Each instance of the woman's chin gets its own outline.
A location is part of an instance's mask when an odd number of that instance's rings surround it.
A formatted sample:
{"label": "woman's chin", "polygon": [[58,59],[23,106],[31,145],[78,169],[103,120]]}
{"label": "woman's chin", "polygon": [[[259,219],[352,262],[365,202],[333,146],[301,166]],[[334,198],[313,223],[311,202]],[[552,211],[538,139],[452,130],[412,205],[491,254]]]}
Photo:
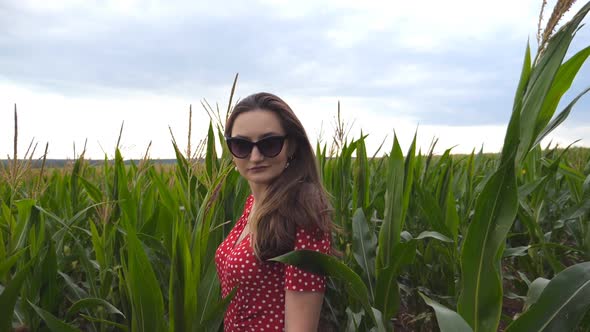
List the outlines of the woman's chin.
{"label": "woman's chin", "polygon": [[259,173],[257,174],[250,174],[247,179],[250,183],[258,185],[267,185],[271,183],[278,176],[274,176],[271,174],[263,174]]}

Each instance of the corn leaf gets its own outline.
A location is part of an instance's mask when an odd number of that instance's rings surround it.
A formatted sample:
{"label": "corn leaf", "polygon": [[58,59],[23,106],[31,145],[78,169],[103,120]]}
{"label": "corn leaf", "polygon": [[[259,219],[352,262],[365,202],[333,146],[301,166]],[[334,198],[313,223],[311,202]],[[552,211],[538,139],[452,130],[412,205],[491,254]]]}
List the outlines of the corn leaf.
{"label": "corn leaf", "polygon": [[544,138],[561,124],[569,115],[573,107],[578,101],[581,97],[590,91],[590,88],[587,88],[579,94],[565,107],[563,111],[562,111],[542,130],[541,130],[532,146],[538,145]]}
{"label": "corn leaf", "polygon": [[49,244],[46,246],[43,260],[41,266],[41,270],[39,276],[41,281],[39,305],[50,312],[55,312],[59,304],[59,296],[60,288],[57,281],[57,257],[53,241],[49,240]]}
{"label": "corn leaf", "polygon": [[162,295],[157,279],[151,264],[139,240],[133,230],[128,230],[127,239],[128,263],[124,266],[125,276],[129,293],[133,308],[132,317],[132,331],[152,331],[156,332],[165,330],[163,322],[164,317],[164,307]]}
{"label": "corn leaf", "polygon": [[578,52],[567,61],[561,65],[555,77],[555,79],[546,97],[540,113],[535,134],[538,135],[546,126],[553,115],[562,97],[570,88],[572,83],[580,69],[590,55],[590,46]]}
{"label": "corn leaf", "polygon": [[0,332],[8,332],[12,331],[12,319],[16,302],[22,286],[29,273],[29,268],[33,262],[31,260],[26,266],[16,273],[16,274],[9,284],[5,287],[3,291],[0,295],[0,318]]}
{"label": "corn leaf", "polygon": [[68,310],[66,314],[66,319],[72,318],[74,314],[82,310],[101,306],[107,309],[108,312],[112,314],[116,314],[126,318],[126,316],[117,308],[106,300],[99,298],[85,298],[75,302]]}
{"label": "corn leaf", "polygon": [[354,212],[358,208],[362,208],[365,213],[368,213],[369,197],[370,190],[369,183],[369,178],[368,161],[365,143],[366,134],[364,137],[361,131],[361,138],[357,141],[356,156],[354,168],[354,181],[352,197],[353,204],[352,205]]}
{"label": "corn leaf", "polygon": [[[219,167],[215,145],[215,139],[212,122],[210,121],[208,130],[207,141],[207,147],[205,159],[206,170],[206,174],[213,177],[216,173]],[[192,158],[189,155],[188,158]]]}
{"label": "corn leaf", "polygon": [[449,309],[419,292],[420,295],[426,303],[428,305],[434,310],[440,330],[442,332],[471,332],[473,331],[469,325],[465,321],[458,313],[454,311]]}
{"label": "corn leaf", "polygon": [[216,273],[216,267],[213,260],[211,261],[202,279],[199,284],[198,291],[198,298],[203,300],[197,301],[197,316],[202,324],[205,320],[206,313],[210,311],[212,306],[219,301],[221,291],[220,286],[219,280]]}
{"label": "corn leaf", "polygon": [[360,302],[376,326],[377,322],[370,305],[369,297],[369,293],[361,278],[347,266],[331,256],[310,250],[296,250],[269,260],[296,266],[307,271],[314,273],[332,277],[344,281],[347,293],[354,299]]}
{"label": "corn leaf", "polygon": [[548,283],[535,303],[523,315],[508,326],[506,332],[523,331],[573,331],[590,307],[590,262],[585,262],[569,267],[558,274]]}
{"label": "corn leaf", "polygon": [[543,278],[539,277],[532,282],[529,287],[527,294],[523,311],[527,311],[533,304],[537,302],[543,291],[548,284],[549,284],[550,280]]}
{"label": "corn leaf", "polygon": [[365,273],[365,279],[367,280],[368,288],[370,293],[371,299],[375,299],[374,290],[375,264],[375,258],[377,246],[377,239],[374,232],[369,229],[368,224],[362,209],[359,207],[354,214],[352,222],[353,238],[353,242],[352,246],[354,258]]}
{"label": "corn leaf", "polygon": [[230,302],[234,297],[237,292],[238,287],[231,290],[227,297],[223,298],[221,301],[210,307],[207,310],[204,317],[199,325],[193,325],[191,332],[199,332],[203,331],[208,332],[217,332],[219,329],[223,321],[225,311]]}
{"label": "corn leaf", "polygon": [[387,184],[385,196],[385,204],[384,219],[380,231],[378,240],[379,244],[377,255],[377,267],[378,271],[390,265],[393,255],[393,247],[400,242],[400,236],[402,228],[403,195],[404,175],[404,158],[397,137],[395,135],[393,146],[389,156],[387,171]]}
{"label": "corn leaf", "polygon": [[400,300],[399,287],[397,281],[397,277],[401,268],[402,267],[412,262],[415,255],[417,244],[418,243],[414,240],[407,242],[400,242],[392,249],[395,254],[392,262],[386,267],[377,271],[376,291],[375,300],[375,308],[381,311],[383,317],[383,321],[387,323],[390,321],[398,309]]}
{"label": "corn leaf", "polygon": [[[521,141],[519,146],[517,160],[523,160],[536,139],[536,133],[540,132],[545,126],[546,120],[553,115],[549,106],[545,109],[545,113],[541,115],[542,109],[547,96],[551,97],[550,92],[557,74],[571,42],[579,25],[587,13],[590,9],[590,3],[587,3],[583,8],[550,39],[543,54],[539,59],[538,63],[532,69],[527,87],[524,93],[522,104],[520,127],[521,131],[520,137]],[[563,94],[560,90],[567,86],[565,83],[562,87],[557,87],[555,95]],[[563,79],[567,81],[564,73]],[[552,104],[549,101],[547,105]]]}
{"label": "corn leaf", "polygon": [[47,325],[48,328],[53,332],[79,332],[80,330],[72,326],[57,318],[53,315],[47,311],[37,306],[29,301],[28,303],[43,320]]}
{"label": "corn leaf", "polygon": [[10,270],[22,255],[25,252],[26,248],[24,248],[19,250],[1,262],[0,263],[0,280],[4,279],[4,275]]}

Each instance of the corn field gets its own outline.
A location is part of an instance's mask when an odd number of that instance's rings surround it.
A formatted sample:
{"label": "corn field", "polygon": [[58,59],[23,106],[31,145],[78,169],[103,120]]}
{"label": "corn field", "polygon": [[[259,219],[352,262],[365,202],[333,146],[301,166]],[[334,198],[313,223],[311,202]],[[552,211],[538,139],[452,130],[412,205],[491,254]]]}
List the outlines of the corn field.
{"label": "corn field", "polygon": [[[416,150],[416,135],[405,150],[395,136],[391,150],[382,157],[368,156],[363,132],[358,138],[338,134],[330,145],[317,143],[316,155],[323,182],[333,201],[333,219],[339,230],[332,238],[339,255],[329,256],[309,251],[296,251],[273,259],[330,276],[321,320],[336,331],[590,331],[590,149],[550,146],[542,149],[539,142],[565,120],[576,103],[590,88],[581,92],[557,113],[558,104],[590,54],[590,45],[565,60],[571,41],[590,7],[590,1],[567,24],[540,45],[534,59],[527,44],[519,82],[501,153],[456,155],[449,149],[435,156],[436,139],[428,151]],[[196,155],[189,147],[184,151],[172,140],[177,163],[166,167],[147,157],[138,162],[125,162],[117,146],[114,159],[91,165],[82,155],[62,168],[32,167],[32,152],[19,159],[16,150],[12,159],[0,166],[0,331],[221,331],[224,310],[233,295],[222,299],[212,256],[241,213],[250,188],[234,169],[223,139],[223,117],[212,117],[206,141]],[[236,85],[235,80],[227,110],[229,113]]]}

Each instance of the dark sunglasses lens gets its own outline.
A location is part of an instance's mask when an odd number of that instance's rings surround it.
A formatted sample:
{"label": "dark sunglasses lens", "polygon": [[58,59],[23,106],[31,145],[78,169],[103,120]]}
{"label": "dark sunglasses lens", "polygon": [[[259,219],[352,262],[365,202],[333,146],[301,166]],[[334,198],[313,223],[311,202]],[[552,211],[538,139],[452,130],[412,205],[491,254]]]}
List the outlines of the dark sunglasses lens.
{"label": "dark sunglasses lens", "polygon": [[274,157],[278,155],[281,151],[283,146],[284,141],[284,137],[269,137],[261,140],[257,143],[260,153],[267,157]]}
{"label": "dark sunglasses lens", "polygon": [[239,139],[232,139],[228,141],[228,147],[231,153],[238,158],[243,158],[247,157],[250,153],[253,147],[253,143],[245,140]]}

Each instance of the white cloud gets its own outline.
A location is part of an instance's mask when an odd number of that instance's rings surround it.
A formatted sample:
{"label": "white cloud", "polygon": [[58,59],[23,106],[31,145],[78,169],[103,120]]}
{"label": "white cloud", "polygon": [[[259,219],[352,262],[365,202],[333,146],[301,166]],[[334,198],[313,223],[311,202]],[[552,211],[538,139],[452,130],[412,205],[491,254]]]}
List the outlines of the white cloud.
{"label": "white cloud", "polygon": [[[48,158],[74,158],[73,144],[79,154],[87,138],[87,157],[103,159],[105,153],[110,157],[114,157],[114,149],[122,122],[125,122],[122,138],[122,153],[125,158],[141,158],[150,141],[153,141],[150,154],[155,158],[168,158],[174,156],[168,125],[171,127],[181,150],[186,147],[188,126],[189,104],[193,102],[193,146],[200,139],[205,137],[209,119],[198,100],[191,101],[169,96],[146,95],[139,93],[110,98],[66,97],[58,94],[0,84],[0,89],[3,93],[0,97],[0,104],[2,108],[0,123],[0,160],[13,153],[13,104],[18,105],[19,148],[21,158],[32,138],[42,146],[49,142]],[[37,149],[37,156],[43,151]]]}
{"label": "white cloud", "polygon": [[[373,155],[384,140],[386,140],[379,154],[389,153],[393,142],[394,130],[405,152],[408,148],[416,130],[418,131],[417,140],[417,149],[427,150],[433,138],[438,138],[439,142],[434,153],[440,153],[449,148],[456,146],[453,150],[454,153],[469,153],[474,147],[477,151],[483,145],[486,152],[500,152],[505,131],[505,125],[460,126],[418,125],[418,119],[410,114],[399,111],[383,111],[374,105],[381,105],[387,107],[381,101],[371,102],[364,98],[346,98],[326,97],[307,100],[303,97],[284,98],[292,107],[305,127],[314,145],[321,131],[324,142],[331,143],[336,122],[338,99],[341,103],[341,118],[346,128],[350,128],[349,138],[359,138],[361,130],[369,135],[366,141],[368,155]],[[389,101],[390,105],[403,105],[404,101],[398,101],[394,99]],[[379,109],[378,113],[374,109]]]}
{"label": "white cloud", "polygon": [[[389,100],[392,110],[384,111],[374,105],[384,105],[381,100],[373,104],[367,98],[348,98],[326,97],[307,100],[303,97],[292,97],[287,99],[305,127],[314,145],[321,131],[325,142],[330,142],[333,135],[337,112],[337,101],[341,101],[341,117],[348,129],[352,123],[350,138],[359,138],[361,130],[369,135],[366,141],[368,155],[373,155],[384,140],[386,140],[379,154],[389,153],[393,143],[394,131],[405,154],[417,130],[417,151],[422,148],[423,154],[427,151],[433,139],[439,139],[434,153],[439,154],[443,153],[446,149],[451,148],[453,153],[470,154],[472,150],[479,151],[482,146],[484,152],[496,153],[501,151],[506,131],[506,124],[496,125],[419,125],[416,117],[395,108],[395,106],[403,105],[404,101]],[[545,146],[550,142],[557,143],[561,146],[566,146],[580,139],[576,146],[590,146],[590,126],[571,124],[566,122],[541,143]]]}
{"label": "white cloud", "polygon": [[385,39],[384,47],[394,45],[411,49],[437,53],[444,49],[455,46],[453,41],[478,40],[486,40],[492,38],[516,38],[520,41],[535,32],[530,28],[536,26],[541,1],[531,0],[512,1],[514,0],[484,1],[463,0],[441,1],[431,0],[418,3],[407,1],[349,1],[336,3],[317,1],[317,7],[329,5],[348,9],[335,27],[328,31],[327,36],[337,45],[343,47],[351,47],[377,33],[386,33],[390,35],[389,42]]}
{"label": "white cloud", "polygon": [[[300,116],[314,142],[323,127],[324,139],[329,139],[339,99],[345,121],[357,120],[352,134],[358,137],[361,128],[369,135],[369,151],[376,148],[385,136],[389,137],[383,152],[390,148],[394,128],[406,150],[419,122],[418,144],[425,150],[435,135],[442,150],[458,144],[454,152],[467,152],[484,144],[486,151],[498,151],[504,135],[504,125],[468,125],[474,122],[500,124],[508,120],[509,106],[497,107],[502,102],[510,103],[521,60],[521,48],[514,53],[498,48],[521,44],[529,35],[533,46],[540,0],[499,0],[494,2],[461,0],[413,2],[405,1],[355,1],[319,0],[294,2],[277,0],[197,2],[188,0],[172,1],[131,0],[87,1],[52,1],[28,0],[21,2],[13,1],[1,8],[16,8],[14,15],[0,11],[0,27],[12,27],[0,40],[7,52],[0,56],[0,67],[11,81],[0,82],[0,160],[12,151],[12,104],[19,105],[21,152],[33,136],[41,143],[50,142],[50,158],[73,157],[72,142],[80,149],[87,137],[89,157],[103,158],[102,146],[112,156],[120,125],[124,119],[123,152],[126,158],[141,158],[149,141],[153,140],[152,157],[173,157],[167,125],[172,125],[180,146],[186,146],[188,106],[192,102],[195,111],[194,142],[204,135],[208,119],[198,103],[203,96],[225,110],[232,77],[225,81],[218,78],[239,71],[241,75],[236,98],[258,91],[273,91],[284,97]],[[587,124],[579,123],[557,133],[554,139],[570,142],[580,137],[588,146]],[[501,43],[513,39],[518,43]]]}
{"label": "white cloud", "polygon": [[[335,24],[320,32],[339,47],[351,47],[377,33],[387,33],[391,38],[383,46],[396,45],[415,49],[436,52],[458,40],[486,40],[490,38],[514,38],[522,40],[529,36],[534,40],[541,0],[498,0],[493,2],[480,0],[451,0],[447,1],[429,0],[418,3],[409,1],[373,0],[366,1],[336,0],[303,0],[299,1],[267,0],[251,1],[227,0],[214,2],[182,0],[169,1],[157,0],[115,0],[97,1],[75,0],[48,1],[38,0],[12,1],[12,6],[37,14],[60,15],[59,26],[49,27],[49,31],[57,30],[61,33],[75,34],[94,31],[101,28],[108,29],[108,23],[131,19],[145,22],[174,24],[187,19],[244,17],[265,15],[285,20],[295,20],[310,17],[338,16]],[[571,17],[583,4],[577,2],[567,17]],[[554,1],[550,1],[545,12],[545,18],[549,16]],[[68,29],[75,25],[78,29]]]}
{"label": "white cloud", "polygon": [[586,124],[579,124],[569,123],[567,119],[564,123],[542,141],[542,146],[544,147],[551,143],[553,146],[558,145],[561,147],[565,147],[579,140],[574,146],[586,146],[586,147],[590,145],[590,125]]}

